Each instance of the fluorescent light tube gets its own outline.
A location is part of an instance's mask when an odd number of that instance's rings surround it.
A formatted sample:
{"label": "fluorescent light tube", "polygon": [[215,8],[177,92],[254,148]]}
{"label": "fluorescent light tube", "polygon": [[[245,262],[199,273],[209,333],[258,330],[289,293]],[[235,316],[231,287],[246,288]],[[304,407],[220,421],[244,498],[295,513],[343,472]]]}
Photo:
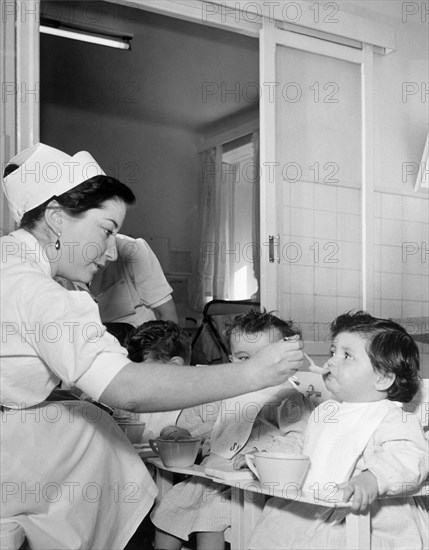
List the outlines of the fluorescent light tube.
{"label": "fluorescent light tube", "polygon": [[41,33],[72,39],[95,44],[102,45],[125,50],[130,50],[130,43],[125,39],[103,36],[90,33],[85,31],[62,28],[58,28],[45,25],[40,25],[39,29]]}

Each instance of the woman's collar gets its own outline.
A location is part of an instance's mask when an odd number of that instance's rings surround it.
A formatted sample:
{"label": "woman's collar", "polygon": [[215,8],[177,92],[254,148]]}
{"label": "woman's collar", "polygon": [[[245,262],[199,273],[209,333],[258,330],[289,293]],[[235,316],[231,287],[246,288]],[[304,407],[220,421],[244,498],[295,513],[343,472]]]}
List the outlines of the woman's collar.
{"label": "woman's collar", "polygon": [[20,244],[21,261],[30,261],[36,263],[43,272],[50,277],[52,277],[52,268],[46,250],[49,245],[43,245],[28,231],[24,229],[19,229],[10,233]]}

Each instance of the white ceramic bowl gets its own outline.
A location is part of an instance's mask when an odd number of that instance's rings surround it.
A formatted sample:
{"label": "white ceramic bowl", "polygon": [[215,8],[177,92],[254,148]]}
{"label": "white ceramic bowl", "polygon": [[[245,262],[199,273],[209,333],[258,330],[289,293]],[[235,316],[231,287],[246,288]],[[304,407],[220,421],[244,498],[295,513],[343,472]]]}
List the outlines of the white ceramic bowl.
{"label": "white ceramic bowl", "polygon": [[118,420],[116,421],[118,425],[122,429],[129,439],[133,444],[138,444],[142,442],[143,435],[146,423],[133,420],[128,420],[124,421]]}
{"label": "white ceramic bowl", "polygon": [[263,484],[274,484],[278,489],[282,489],[289,484],[293,484],[297,486],[301,486],[308,468],[310,464],[310,460],[308,456],[297,454],[289,454],[274,452],[256,452],[254,453],[245,455],[247,464],[250,469]]}
{"label": "white ceramic bowl", "polygon": [[193,466],[195,462],[200,446],[201,440],[200,438],[195,438],[172,440],[163,439],[159,437],[148,441],[153,451],[159,456],[166,467],[180,467],[184,468]]}

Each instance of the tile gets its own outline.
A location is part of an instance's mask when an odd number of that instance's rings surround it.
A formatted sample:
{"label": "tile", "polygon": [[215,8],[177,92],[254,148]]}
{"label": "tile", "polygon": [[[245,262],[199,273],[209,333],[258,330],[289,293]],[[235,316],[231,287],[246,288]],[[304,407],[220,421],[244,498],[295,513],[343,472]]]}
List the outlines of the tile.
{"label": "tile", "polygon": [[417,275],[403,274],[402,277],[402,291],[401,296],[403,300],[412,300],[421,301],[423,298],[423,285],[424,283],[422,275]]}
{"label": "tile", "polygon": [[398,195],[392,195],[384,193],[381,196],[381,216],[386,219],[391,219],[402,220],[402,196]]}
{"label": "tile", "polygon": [[314,184],[314,208],[317,212],[321,210],[326,211],[337,212],[337,188],[332,186],[321,184]]}
{"label": "tile", "polygon": [[376,272],[380,272],[382,268],[382,251],[384,247],[375,244],[374,249],[374,269]]}
{"label": "tile", "polygon": [[282,293],[287,294],[291,293],[291,265],[282,263],[284,264],[280,264],[279,273],[279,287]]}
{"label": "tile", "polygon": [[418,243],[408,242],[403,242],[401,249],[401,261],[402,273],[413,274],[423,274],[424,270],[425,262],[422,262],[422,251],[421,247]]}
{"label": "tile", "polygon": [[374,275],[374,300],[378,300],[378,303],[381,297],[381,273],[375,270]]}
{"label": "tile", "polygon": [[424,202],[427,206],[428,202],[424,201],[420,198],[417,198],[405,196],[403,197],[402,218],[403,220],[418,221],[422,221],[422,214],[424,210]]}
{"label": "tile", "polygon": [[380,316],[384,318],[394,317],[395,318],[400,318],[402,315],[402,304],[401,300],[380,300]]}
{"label": "tile", "polygon": [[362,261],[361,256],[362,258],[361,244],[352,242],[338,241],[338,256],[339,260],[338,265],[339,268],[344,269],[360,270]]}
{"label": "tile", "polygon": [[282,264],[294,266],[295,265],[312,265],[312,263],[309,259],[310,256],[309,249],[313,244],[313,240],[312,238],[297,236],[282,236],[280,242],[279,252],[281,265]]}
{"label": "tile", "polygon": [[374,215],[379,218],[382,217],[381,208],[381,193],[375,191],[373,199],[374,201]]}
{"label": "tile", "polygon": [[374,243],[377,244],[381,244],[381,219],[377,218],[375,218],[374,223]]}
{"label": "tile", "polygon": [[386,272],[397,273],[401,273],[402,269],[402,250],[400,247],[386,246],[380,246],[380,271]]}
{"label": "tile", "polygon": [[314,207],[314,183],[308,182],[304,182],[300,181],[295,183],[290,184],[290,206],[295,207],[311,209],[315,208]]}
{"label": "tile", "polygon": [[291,297],[291,293],[281,292],[279,298],[280,296],[281,303],[279,307],[279,311],[280,311],[282,316],[284,319],[288,319],[292,318]]}
{"label": "tile", "polygon": [[382,272],[380,278],[380,293],[382,299],[394,300],[402,297],[402,275],[393,273],[386,273]]}
{"label": "tile", "polygon": [[333,212],[319,211],[314,211],[314,237],[317,239],[337,239],[337,214]]}
{"label": "tile", "polygon": [[371,314],[377,317],[381,317],[381,300],[379,299],[375,299],[374,301],[373,310],[369,312],[371,313]]}
{"label": "tile", "polygon": [[337,307],[336,298],[329,296],[314,296],[314,318],[315,322],[321,323],[325,323],[330,322],[337,317]]}
{"label": "tile", "polygon": [[381,244],[384,245],[397,246],[401,246],[402,242],[402,228],[403,222],[398,220],[388,219],[381,219]]}
{"label": "tile", "polygon": [[291,294],[291,317],[294,321],[298,323],[309,322],[314,322],[314,297],[311,295]]}
{"label": "tile", "polygon": [[349,241],[361,242],[361,217],[357,215],[339,213],[337,216],[337,235],[340,240]]}
{"label": "tile", "polygon": [[314,291],[316,295],[320,295],[337,296],[337,270],[332,269],[323,267],[316,267],[314,270]]}
{"label": "tile", "polygon": [[300,208],[292,208],[290,214],[290,234],[293,236],[298,235],[296,236],[313,237],[314,235],[314,218],[316,213],[312,210]]}
{"label": "tile", "polygon": [[409,221],[403,222],[402,239],[405,242],[410,242],[415,243],[419,245],[423,242],[428,242],[428,228],[427,224],[420,223]]}
{"label": "tile", "polygon": [[338,271],[338,296],[349,297],[355,297],[357,298],[361,296],[361,274],[359,270],[352,270],[342,269]]}
{"label": "tile", "polygon": [[281,210],[281,214],[282,218],[281,222],[282,226],[282,233],[285,233],[290,234],[291,228],[291,214],[292,208],[288,206],[283,206]]}
{"label": "tile", "polygon": [[296,265],[291,268],[290,275],[290,286],[292,294],[309,294],[313,295],[314,291],[314,267],[300,266]]}
{"label": "tile", "polygon": [[402,313],[401,315],[403,318],[408,317],[421,317],[423,314],[423,306],[421,301],[414,301],[402,300]]}
{"label": "tile", "polygon": [[354,189],[346,189],[339,186],[337,194],[337,198],[338,212],[347,213],[358,215],[362,214],[361,213],[361,194],[360,190]]}

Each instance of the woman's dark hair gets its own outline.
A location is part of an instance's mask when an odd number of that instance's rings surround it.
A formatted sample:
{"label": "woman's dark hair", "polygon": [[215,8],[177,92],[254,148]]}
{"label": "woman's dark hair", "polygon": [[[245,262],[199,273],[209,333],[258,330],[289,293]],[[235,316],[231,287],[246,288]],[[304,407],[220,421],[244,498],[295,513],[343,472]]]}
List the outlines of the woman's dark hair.
{"label": "woman's dark hair", "polygon": [[128,335],[125,345],[128,351],[128,356],[132,362],[141,362],[147,359],[168,363],[174,355],[182,358],[185,364],[189,364],[191,355],[191,339],[187,332],[172,321],[156,320],[152,320],[144,323],[135,329]]}
{"label": "woman's dark hair", "polygon": [[51,200],[55,199],[64,209],[71,216],[78,217],[90,209],[102,208],[105,202],[110,199],[117,199],[122,200],[125,204],[130,205],[134,204],[136,199],[132,190],[118,180],[112,177],[103,175],[99,175],[85,181],[68,191],[58,196],[54,196],[40,205],[25,213],[21,221],[20,227],[27,230],[32,229],[43,217],[47,207]]}
{"label": "woman's dark hair", "polygon": [[291,321],[286,321],[276,316],[271,312],[268,312],[264,309],[261,311],[255,308],[252,308],[245,313],[235,316],[230,324],[226,326],[225,334],[229,345],[235,333],[239,332],[243,334],[247,334],[251,335],[278,330],[282,337],[288,337],[296,335],[301,335],[301,330]]}
{"label": "woman's dark hair", "polygon": [[395,380],[387,391],[387,399],[406,403],[411,401],[418,392],[420,383],[419,372],[419,351],[415,342],[408,332],[400,325],[392,320],[376,318],[365,312],[359,311],[355,313],[349,312],[338,317],[331,323],[331,333],[333,338],[342,333],[357,333],[366,340],[366,351],[375,372],[395,374]]}

